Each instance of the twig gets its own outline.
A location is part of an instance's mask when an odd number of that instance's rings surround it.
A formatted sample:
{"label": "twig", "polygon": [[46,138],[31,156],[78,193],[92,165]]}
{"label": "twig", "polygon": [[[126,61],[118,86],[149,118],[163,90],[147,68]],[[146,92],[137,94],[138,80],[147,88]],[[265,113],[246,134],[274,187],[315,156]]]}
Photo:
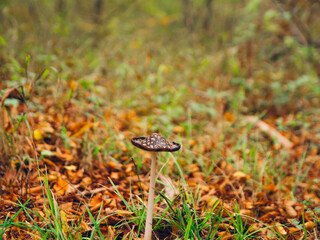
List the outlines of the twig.
{"label": "twig", "polygon": [[274,128],[269,125],[255,116],[248,116],[247,118],[246,116],[246,121],[255,125],[262,131],[264,132],[271,137],[273,137],[282,145],[287,149],[291,149],[292,148],[294,144],[286,138]]}

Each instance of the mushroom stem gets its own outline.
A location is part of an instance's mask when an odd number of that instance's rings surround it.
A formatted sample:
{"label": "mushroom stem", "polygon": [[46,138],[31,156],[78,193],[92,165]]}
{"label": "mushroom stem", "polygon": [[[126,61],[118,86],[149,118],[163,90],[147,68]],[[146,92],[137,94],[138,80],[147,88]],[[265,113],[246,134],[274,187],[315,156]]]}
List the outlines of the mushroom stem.
{"label": "mushroom stem", "polygon": [[147,216],[146,220],[145,229],[144,240],[151,240],[152,238],[152,221],[153,217],[154,201],[155,184],[156,174],[156,152],[152,152],[151,163],[150,183],[149,186],[148,204],[147,211]]}

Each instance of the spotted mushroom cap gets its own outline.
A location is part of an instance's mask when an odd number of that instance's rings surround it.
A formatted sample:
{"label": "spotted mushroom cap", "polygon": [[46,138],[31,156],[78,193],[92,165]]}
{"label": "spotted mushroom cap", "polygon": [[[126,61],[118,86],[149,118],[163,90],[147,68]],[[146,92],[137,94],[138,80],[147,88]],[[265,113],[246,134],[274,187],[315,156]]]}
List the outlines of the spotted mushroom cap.
{"label": "spotted mushroom cap", "polygon": [[173,152],[179,150],[181,146],[177,143],[176,142],[172,142],[172,143],[166,140],[163,136],[158,133],[154,133],[148,137],[140,137],[132,138],[131,141],[133,145],[141,149],[148,151],[160,151]]}

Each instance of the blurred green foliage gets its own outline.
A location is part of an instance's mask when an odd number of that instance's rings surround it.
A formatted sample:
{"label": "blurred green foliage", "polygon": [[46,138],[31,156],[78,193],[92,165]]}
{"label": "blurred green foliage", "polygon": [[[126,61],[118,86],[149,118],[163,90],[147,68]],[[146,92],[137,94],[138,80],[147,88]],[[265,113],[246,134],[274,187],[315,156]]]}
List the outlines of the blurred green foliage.
{"label": "blurred green foliage", "polygon": [[[29,69],[31,78],[50,66],[54,70],[42,78],[47,79],[55,79],[58,71],[62,80],[76,79],[80,81],[84,87],[99,92],[108,92],[106,100],[112,100],[115,105],[127,104],[135,107],[147,98],[149,102],[162,105],[169,104],[177,93],[180,99],[174,101],[174,105],[186,103],[184,96],[195,90],[206,91],[209,87],[218,93],[231,91],[223,97],[228,104],[225,108],[238,112],[259,111],[268,110],[273,111],[284,110],[283,106],[289,106],[294,100],[297,104],[286,109],[297,111],[306,106],[318,106],[320,65],[319,44],[316,40],[320,37],[318,26],[320,6],[316,1],[295,1],[227,0],[192,0],[134,1],[122,0],[118,1],[50,0],[2,0],[0,6],[0,73],[3,86],[10,86],[25,82],[25,58],[29,53],[31,57]],[[159,95],[171,89],[181,89],[187,93],[176,90],[167,98],[159,99]],[[125,98],[115,99],[115,88],[125,94]],[[208,106],[197,106],[195,113]],[[192,103],[189,108],[193,109],[196,103]],[[217,115],[213,110],[208,114]],[[151,94],[148,89],[153,91],[158,94]]]}

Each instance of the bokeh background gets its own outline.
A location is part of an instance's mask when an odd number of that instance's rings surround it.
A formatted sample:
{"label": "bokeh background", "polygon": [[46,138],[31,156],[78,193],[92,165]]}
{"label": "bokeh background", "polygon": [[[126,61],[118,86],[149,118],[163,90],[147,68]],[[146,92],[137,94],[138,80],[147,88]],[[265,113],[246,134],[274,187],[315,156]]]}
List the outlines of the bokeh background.
{"label": "bokeh background", "polygon": [[[20,81],[19,70],[24,63],[27,54],[31,55],[30,70],[35,73],[41,72],[44,68],[53,67],[60,73],[60,79],[65,80],[75,79],[97,84],[104,88],[96,91],[108,92],[101,101],[111,101],[119,105],[129,100],[133,105],[146,97],[142,94],[136,94],[153,86],[163,95],[170,94],[170,89],[199,90],[208,94],[218,91],[231,90],[237,97],[235,102],[229,99],[230,94],[223,96],[232,108],[238,108],[242,111],[298,111],[306,106],[314,106],[320,103],[316,97],[319,93],[319,52],[320,42],[319,15],[320,9],[319,2],[314,0],[285,1],[237,0],[222,1],[218,0],[130,1],[105,1],[101,0],[87,1],[80,0],[36,1],[2,0],[0,4],[0,16],[1,80],[10,79],[13,85]],[[157,101],[161,94],[151,94],[149,101]],[[116,98],[114,88],[122,90],[121,99]],[[53,72],[46,78],[55,78]]]}

